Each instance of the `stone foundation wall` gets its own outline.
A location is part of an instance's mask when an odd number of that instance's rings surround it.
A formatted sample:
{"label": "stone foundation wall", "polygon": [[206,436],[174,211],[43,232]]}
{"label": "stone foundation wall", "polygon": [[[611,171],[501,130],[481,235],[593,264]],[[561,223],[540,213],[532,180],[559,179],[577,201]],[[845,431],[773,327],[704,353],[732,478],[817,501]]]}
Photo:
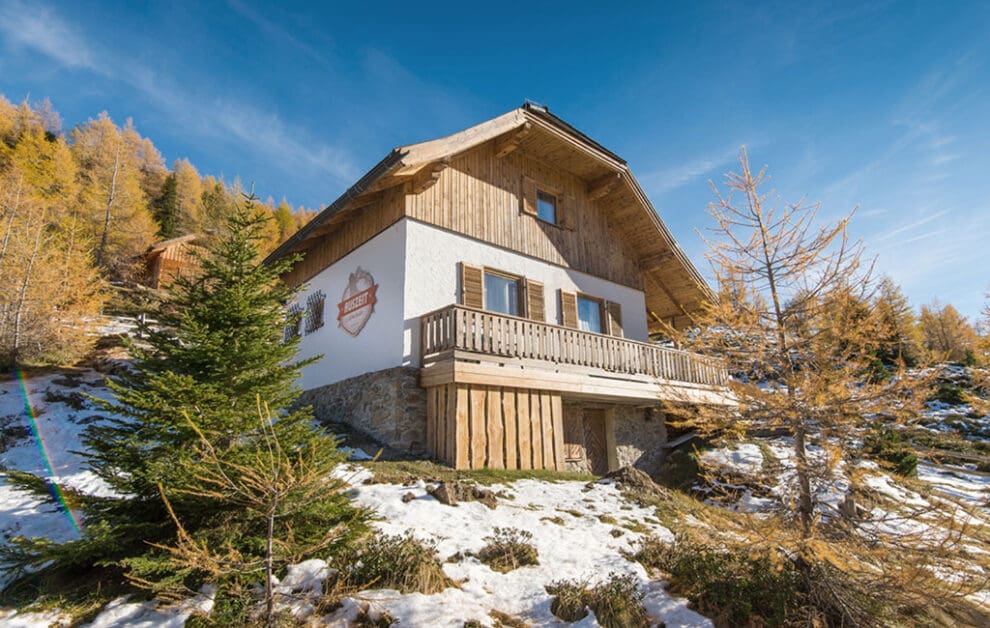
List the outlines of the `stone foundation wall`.
{"label": "stone foundation wall", "polygon": [[396,367],[371,373],[364,374],[304,392],[299,401],[300,405],[312,405],[316,419],[324,423],[335,422],[344,423],[389,447],[411,454],[425,454],[426,432],[426,391],[419,386],[419,367]]}
{"label": "stone foundation wall", "polygon": [[661,445],[669,441],[663,414],[656,410],[648,413],[646,409],[620,405],[615,407],[614,434],[617,458],[619,466],[630,465],[656,478],[667,452]]}
{"label": "stone foundation wall", "polygon": [[[632,466],[654,477],[658,477],[661,466],[668,451],[660,446],[669,440],[663,413],[656,409],[648,412],[646,408],[620,404],[605,406],[599,403],[587,405],[581,402],[565,402],[563,406],[565,429],[567,424],[576,421],[581,422],[585,407],[605,409],[606,420],[611,417],[611,433],[609,441],[614,444],[615,452],[614,462],[618,467]],[[581,460],[567,460],[566,465],[567,470],[587,473],[591,472],[591,466],[587,458],[587,452],[583,451]],[[583,428],[577,438],[584,439]]]}

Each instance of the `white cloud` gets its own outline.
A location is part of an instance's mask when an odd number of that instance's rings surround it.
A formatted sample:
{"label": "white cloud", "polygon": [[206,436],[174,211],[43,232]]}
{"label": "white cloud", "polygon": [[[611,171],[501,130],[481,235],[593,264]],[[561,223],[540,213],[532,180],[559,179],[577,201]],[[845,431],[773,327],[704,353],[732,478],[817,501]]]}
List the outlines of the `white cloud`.
{"label": "white cloud", "polygon": [[729,164],[739,155],[740,145],[736,144],[729,148],[693,160],[678,166],[649,173],[639,177],[646,186],[649,193],[658,196],[683,186],[701,177],[710,173],[717,168]]}
{"label": "white cloud", "polygon": [[49,8],[37,5],[29,5],[16,0],[0,2],[0,31],[6,40],[16,47],[32,49],[53,59],[63,66],[71,68],[84,68],[96,71],[100,71],[88,46]]}
{"label": "white cloud", "polygon": [[884,233],[880,234],[873,239],[880,241],[888,240],[899,234],[916,229],[926,224],[936,220],[947,214],[949,210],[941,210],[907,224],[902,225]]}
{"label": "white cloud", "polygon": [[284,123],[276,114],[220,98],[211,100],[200,94],[192,95],[168,78],[125,56],[96,49],[61,19],[53,9],[36,5],[29,6],[15,0],[7,2],[0,0],[0,31],[14,46],[39,52],[68,69],[85,69],[108,79],[121,81],[142,95],[152,104],[198,136],[221,140],[232,138],[249,152],[262,157],[276,169],[293,173],[301,168],[313,174],[328,175],[344,183],[350,183],[357,175],[352,160],[344,149],[320,142],[304,129],[296,128]]}

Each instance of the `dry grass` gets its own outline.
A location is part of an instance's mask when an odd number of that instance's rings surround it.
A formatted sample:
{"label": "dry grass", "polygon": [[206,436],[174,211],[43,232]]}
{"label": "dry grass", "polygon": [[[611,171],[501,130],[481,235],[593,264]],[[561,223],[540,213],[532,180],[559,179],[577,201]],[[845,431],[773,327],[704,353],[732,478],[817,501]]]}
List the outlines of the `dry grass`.
{"label": "dry grass", "polygon": [[373,472],[374,476],[372,483],[404,484],[421,480],[437,482],[441,481],[468,480],[484,485],[509,483],[520,479],[532,479],[546,481],[577,481],[588,482],[596,479],[594,475],[572,472],[562,472],[547,470],[502,470],[496,469],[456,470],[447,466],[424,460],[404,461],[383,461],[382,460],[357,463]]}
{"label": "dry grass", "polygon": [[595,587],[590,587],[586,582],[576,581],[562,581],[549,584],[545,590],[555,597],[551,603],[551,612],[562,620],[569,622],[576,622],[587,616],[589,608],[594,611],[598,624],[606,628],[644,628],[651,625],[642,604],[643,594],[639,589],[637,578],[630,574],[620,575],[611,572],[606,579]]}
{"label": "dry grass", "polygon": [[513,528],[501,528],[495,527],[493,536],[483,539],[488,543],[478,554],[478,559],[494,570],[502,573],[506,573],[520,567],[539,564],[537,548],[531,544],[532,534],[526,531]]}
{"label": "dry grass", "polygon": [[416,539],[408,532],[405,536],[379,536],[367,542],[352,559],[347,574],[348,583],[353,586],[395,589],[403,593],[419,592],[427,595],[436,593],[455,585],[446,575],[436,554],[435,544]]}

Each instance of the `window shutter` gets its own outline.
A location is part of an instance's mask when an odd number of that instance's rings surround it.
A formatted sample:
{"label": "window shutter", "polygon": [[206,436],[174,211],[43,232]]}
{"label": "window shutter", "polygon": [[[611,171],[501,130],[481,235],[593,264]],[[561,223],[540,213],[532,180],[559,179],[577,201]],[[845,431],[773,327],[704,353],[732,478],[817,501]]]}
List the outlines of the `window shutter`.
{"label": "window shutter", "polygon": [[577,308],[577,296],[575,293],[562,290],[560,291],[561,321],[563,326],[575,329],[579,327]]}
{"label": "window shutter", "polygon": [[606,302],[606,316],[608,328],[607,329],[610,335],[619,337],[623,337],[622,319],[621,312],[621,304],[614,302]]}
{"label": "window shutter", "polygon": [[570,230],[575,229],[575,211],[576,199],[572,196],[558,196],[557,213],[557,224],[561,227]]}
{"label": "window shutter", "polygon": [[521,206],[522,212],[533,216],[537,216],[537,207],[536,203],[537,189],[535,181],[527,176],[522,176],[522,187]]}
{"label": "window shutter", "polygon": [[525,286],[526,312],[529,319],[545,322],[545,312],[544,285],[540,282],[528,279],[525,279]]}
{"label": "window shutter", "polygon": [[479,309],[483,309],[484,305],[483,293],[484,275],[483,268],[461,262],[461,304],[468,307]]}

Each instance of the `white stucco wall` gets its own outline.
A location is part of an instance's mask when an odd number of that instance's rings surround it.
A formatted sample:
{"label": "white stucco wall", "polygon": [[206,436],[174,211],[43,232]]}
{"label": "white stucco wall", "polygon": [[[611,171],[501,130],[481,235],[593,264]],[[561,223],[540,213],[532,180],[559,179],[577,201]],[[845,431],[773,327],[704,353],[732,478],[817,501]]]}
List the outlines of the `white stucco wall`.
{"label": "white stucco wall", "polygon": [[419,317],[423,314],[459,302],[459,262],[489,267],[543,282],[547,322],[560,324],[559,289],[578,292],[621,304],[624,337],[642,341],[649,340],[644,292],[580,272],[560,267],[407,218],[401,222],[406,223],[404,316],[405,324],[403,351],[406,364],[418,365],[420,348]]}
{"label": "white stucco wall", "polygon": [[[298,303],[305,305],[308,294],[321,289],[326,295],[324,326],[312,333],[302,335],[299,358],[304,359],[321,353],[324,357],[319,361],[303,369],[300,384],[304,391],[358,375],[410,363],[408,356],[404,355],[404,308],[403,304],[406,232],[407,221],[403,220],[390,227],[311,279],[297,298]],[[338,307],[351,274],[360,267],[371,274],[378,285],[374,310],[365,326],[355,338],[339,327],[337,320]]]}
{"label": "white stucco wall", "polygon": [[[319,354],[324,355],[321,360],[303,369],[300,385],[307,390],[366,373],[403,365],[417,367],[420,363],[420,317],[424,314],[459,301],[459,262],[489,267],[543,282],[547,322],[560,324],[559,289],[579,292],[621,304],[625,338],[648,341],[644,292],[583,273],[563,268],[407,218],[401,220],[311,279],[296,300],[304,305],[309,294],[320,289],[326,294],[324,327],[302,337],[299,357],[303,359]],[[356,338],[338,326],[337,312],[350,276],[359,266],[371,274],[378,285],[375,308],[366,325]]]}

